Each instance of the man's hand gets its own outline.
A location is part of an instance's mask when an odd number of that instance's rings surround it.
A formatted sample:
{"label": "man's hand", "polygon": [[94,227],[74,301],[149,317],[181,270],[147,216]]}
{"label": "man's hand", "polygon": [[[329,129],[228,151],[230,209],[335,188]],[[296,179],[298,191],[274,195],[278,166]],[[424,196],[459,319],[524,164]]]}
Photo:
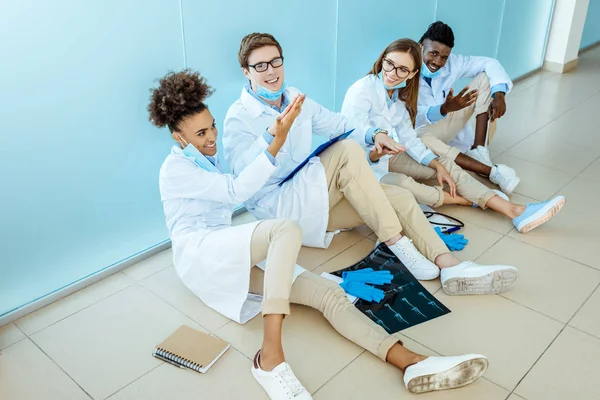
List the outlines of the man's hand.
{"label": "man's hand", "polygon": [[452,112],[458,111],[471,105],[477,100],[478,93],[477,89],[470,91],[468,85],[456,96],[453,95],[453,91],[452,87],[449,91],[445,101],[442,105],[440,111],[442,115],[446,115],[447,113]]}
{"label": "man's hand", "polygon": [[505,99],[505,92],[496,92],[493,96],[493,98],[488,111],[491,121],[500,118],[505,114],[507,109]]}

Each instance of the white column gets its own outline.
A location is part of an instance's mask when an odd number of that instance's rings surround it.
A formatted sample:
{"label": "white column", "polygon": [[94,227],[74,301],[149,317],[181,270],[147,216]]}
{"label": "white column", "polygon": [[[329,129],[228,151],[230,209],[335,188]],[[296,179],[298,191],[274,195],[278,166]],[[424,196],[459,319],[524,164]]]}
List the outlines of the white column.
{"label": "white column", "polygon": [[590,0],[556,0],[547,47],[544,64],[544,69],[554,72],[563,73],[573,69],[577,66],[579,50],[588,7]]}

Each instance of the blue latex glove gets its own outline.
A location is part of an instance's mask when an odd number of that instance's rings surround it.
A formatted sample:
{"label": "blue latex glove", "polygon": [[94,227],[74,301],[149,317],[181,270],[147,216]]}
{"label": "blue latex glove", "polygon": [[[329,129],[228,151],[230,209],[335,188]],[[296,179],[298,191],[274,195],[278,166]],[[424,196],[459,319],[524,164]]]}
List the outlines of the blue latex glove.
{"label": "blue latex glove", "polygon": [[360,269],[362,270],[352,271],[347,271],[342,273],[342,277],[344,281],[355,282],[367,283],[371,284],[378,285],[390,284],[393,279],[393,276],[390,271],[375,271],[371,268]]}
{"label": "blue latex glove", "polygon": [[384,298],[384,292],[381,290],[374,287],[361,282],[349,281],[343,281],[340,285],[344,290],[347,293],[363,300],[371,302],[374,301],[378,303]]}
{"label": "blue latex glove", "polygon": [[465,238],[464,235],[458,234],[447,234],[443,233],[439,227],[434,228],[442,240],[447,246],[451,251],[458,251],[463,250],[468,243],[468,239]]}

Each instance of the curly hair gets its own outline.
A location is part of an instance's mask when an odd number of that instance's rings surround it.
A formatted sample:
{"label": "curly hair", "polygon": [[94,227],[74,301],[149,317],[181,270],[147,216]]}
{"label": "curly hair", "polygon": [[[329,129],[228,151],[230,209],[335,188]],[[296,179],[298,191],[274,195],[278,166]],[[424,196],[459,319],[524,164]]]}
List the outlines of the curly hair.
{"label": "curly hair", "polygon": [[422,44],[425,39],[429,39],[432,41],[436,41],[445,45],[453,49],[455,38],[452,29],[446,24],[441,21],[436,21],[429,26],[427,30],[420,39],[419,43]]}
{"label": "curly hair", "polygon": [[212,95],[214,91],[207,83],[205,78],[198,73],[188,69],[178,72],[170,72],[161,79],[160,79],[158,88],[151,89],[150,103],[147,108],[150,122],[156,126],[161,128],[167,126],[171,132],[179,130],[179,124],[184,120],[189,117],[205,110],[207,107],[204,103],[205,99]]}

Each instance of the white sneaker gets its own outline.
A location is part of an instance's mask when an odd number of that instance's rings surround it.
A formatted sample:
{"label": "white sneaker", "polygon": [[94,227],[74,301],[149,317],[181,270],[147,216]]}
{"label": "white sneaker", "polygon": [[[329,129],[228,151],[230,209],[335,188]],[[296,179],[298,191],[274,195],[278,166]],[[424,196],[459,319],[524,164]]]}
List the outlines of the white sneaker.
{"label": "white sneaker", "polygon": [[417,250],[412,241],[405,236],[403,236],[398,242],[388,247],[400,260],[413,275],[418,280],[432,280],[437,278],[440,273],[440,269],[435,264],[428,260]]}
{"label": "white sneaker", "polygon": [[515,284],[518,275],[518,271],[515,267],[502,265],[482,266],[470,261],[448,268],[441,269],[441,281],[444,292],[449,295],[463,295],[484,294],[489,295],[502,293],[512,288]]}
{"label": "white sneaker", "polygon": [[491,182],[499,186],[504,193],[508,195],[511,195],[520,182],[520,178],[517,177],[515,171],[511,168],[505,165],[500,164],[493,166],[489,178]]}
{"label": "white sneaker", "polygon": [[285,362],[281,363],[271,371],[265,371],[260,368],[259,361],[259,351],[254,358],[251,372],[256,381],[261,385],[271,400],[313,400],[312,396],[303,386],[294,374],[289,365]]}
{"label": "white sneaker", "polygon": [[450,357],[430,357],[407,368],[404,374],[404,382],[408,390],[413,393],[422,393],[434,391],[452,389],[462,387],[472,383],[483,375],[488,368],[489,362],[485,356],[476,354],[471,354],[467,355]]}
{"label": "white sneaker", "polygon": [[479,146],[474,149],[468,150],[465,154],[470,157],[480,162],[481,163],[486,165],[492,167],[492,164],[490,156],[489,151],[486,147],[482,146]]}

